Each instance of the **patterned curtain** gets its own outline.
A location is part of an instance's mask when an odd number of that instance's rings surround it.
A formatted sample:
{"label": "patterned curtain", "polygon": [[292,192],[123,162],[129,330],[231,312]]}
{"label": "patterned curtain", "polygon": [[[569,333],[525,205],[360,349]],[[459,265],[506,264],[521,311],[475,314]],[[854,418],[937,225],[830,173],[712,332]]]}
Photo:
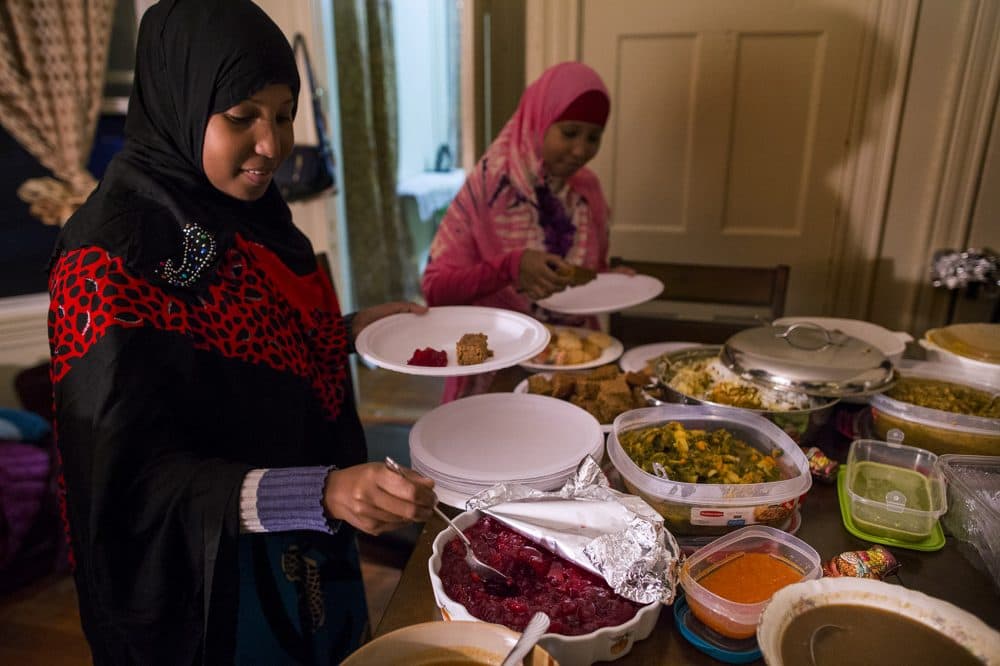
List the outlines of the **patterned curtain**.
{"label": "patterned curtain", "polygon": [[412,298],[419,294],[419,278],[409,233],[403,221],[396,193],[397,149],[397,101],[390,0],[335,0],[333,4],[338,75],[344,178],[343,190],[345,199],[349,253],[351,258],[355,303],[360,308],[392,300]]}
{"label": "patterned curtain", "polygon": [[31,205],[31,213],[47,224],[62,224],[85,199],[97,183],[86,169],[101,101],[115,0],[4,0],[0,5],[0,121],[6,130],[56,178],[29,179],[18,188],[18,196]]}

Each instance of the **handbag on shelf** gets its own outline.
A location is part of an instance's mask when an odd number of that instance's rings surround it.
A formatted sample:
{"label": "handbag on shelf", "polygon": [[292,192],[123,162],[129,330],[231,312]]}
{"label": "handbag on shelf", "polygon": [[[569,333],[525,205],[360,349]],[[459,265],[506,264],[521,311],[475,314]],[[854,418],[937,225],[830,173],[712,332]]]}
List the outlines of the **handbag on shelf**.
{"label": "handbag on shelf", "polygon": [[312,108],[317,137],[317,145],[296,144],[288,158],[284,161],[275,174],[275,181],[286,202],[302,201],[335,189],[335,162],[332,148],[327,133],[326,118],[322,108],[322,90],[316,87],[308,51],[303,34],[296,34],[293,38],[293,48],[297,57],[301,54],[312,103]]}

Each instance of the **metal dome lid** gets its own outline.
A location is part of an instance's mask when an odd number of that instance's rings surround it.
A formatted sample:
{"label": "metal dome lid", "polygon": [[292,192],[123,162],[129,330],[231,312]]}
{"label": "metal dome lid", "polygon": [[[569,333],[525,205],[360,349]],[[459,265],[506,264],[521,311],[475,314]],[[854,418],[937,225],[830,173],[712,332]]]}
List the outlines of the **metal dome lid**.
{"label": "metal dome lid", "polygon": [[893,364],[877,347],[861,339],[811,323],[802,322],[789,325],[764,326],[747,329],[735,334],[727,340],[720,353],[720,359],[724,365],[748,381],[767,387],[797,391],[818,396],[841,397],[881,391],[889,387],[896,380]]}

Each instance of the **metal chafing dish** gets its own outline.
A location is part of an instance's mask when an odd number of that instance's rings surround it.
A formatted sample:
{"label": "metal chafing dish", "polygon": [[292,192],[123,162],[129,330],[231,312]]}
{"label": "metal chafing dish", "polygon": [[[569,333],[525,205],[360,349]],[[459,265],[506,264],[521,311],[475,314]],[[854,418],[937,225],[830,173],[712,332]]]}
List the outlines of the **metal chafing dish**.
{"label": "metal chafing dish", "polygon": [[[831,331],[815,325],[798,323],[787,326],[763,326],[745,330],[733,336],[722,346],[708,345],[689,348],[664,354],[654,362],[654,383],[645,390],[649,400],[689,404],[711,404],[745,409],[762,415],[778,425],[797,442],[808,443],[827,420],[841,397],[882,391],[892,385],[896,375],[892,364],[880,350],[863,341],[838,331]],[[706,390],[677,381],[679,374],[693,367],[704,367],[713,378],[705,380]]]}

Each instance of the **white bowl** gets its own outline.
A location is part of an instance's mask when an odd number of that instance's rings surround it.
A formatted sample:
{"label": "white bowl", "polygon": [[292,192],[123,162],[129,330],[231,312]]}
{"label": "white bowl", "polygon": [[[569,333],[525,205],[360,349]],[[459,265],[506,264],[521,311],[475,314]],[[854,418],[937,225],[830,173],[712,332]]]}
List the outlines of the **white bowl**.
{"label": "white bowl", "polygon": [[819,325],[829,330],[839,330],[846,334],[869,343],[877,348],[895,365],[901,358],[906,348],[906,344],[914,339],[908,333],[900,331],[892,331],[876,324],[861,320],[842,318],[798,316],[791,316],[774,320],[773,325],[789,325],[795,323],[806,322]]}
{"label": "white bowl", "polygon": [[959,367],[971,379],[1000,386],[1000,364],[991,363],[962,356],[939,346],[925,338],[921,338],[919,343],[925,350],[928,361]]}
{"label": "white bowl", "polygon": [[[641,608],[632,619],[618,626],[602,628],[589,634],[571,636],[549,633],[543,635],[538,643],[561,664],[569,666],[585,665],[600,661],[609,661],[617,659],[629,653],[634,643],[648,637],[656,625],[662,606],[660,602],[653,602]],[[443,619],[451,621],[479,621],[462,605],[448,597],[439,576],[442,554],[446,544],[456,537],[450,529],[446,528],[435,537],[432,546],[432,554],[428,562],[428,567],[435,598]],[[481,517],[480,511],[465,511],[452,521],[461,529],[471,526]]]}
{"label": "white bowl", "polygon": [[785,629],[795,617],[817,606],[845,604],[867,606],[904,616],[910,620],[923,624],[949,637],[967,649],[986,665],[1000,665],[1000,634],[974,615],[947,602],[901,586],[873,580],[848,577],[828,578],[792,584],[776,592],[762,614],[757,629],[757,640],[765,661],[770,666],[782,666],[781,643]]}
{"label": "white bowl", "polygon": [[[504,626],[482,622],[438,622],[422,623],[401,628],[377,638],[361,647],[342,662],[342,666],[368,666],[375,663],[384,666],[431,666],[445,662],[468,660],[469,665],[498,666],[516,642],[520,634]],[[534,666],[558,666],[557,662],[542,648],[537,645],[524,661]]]}

